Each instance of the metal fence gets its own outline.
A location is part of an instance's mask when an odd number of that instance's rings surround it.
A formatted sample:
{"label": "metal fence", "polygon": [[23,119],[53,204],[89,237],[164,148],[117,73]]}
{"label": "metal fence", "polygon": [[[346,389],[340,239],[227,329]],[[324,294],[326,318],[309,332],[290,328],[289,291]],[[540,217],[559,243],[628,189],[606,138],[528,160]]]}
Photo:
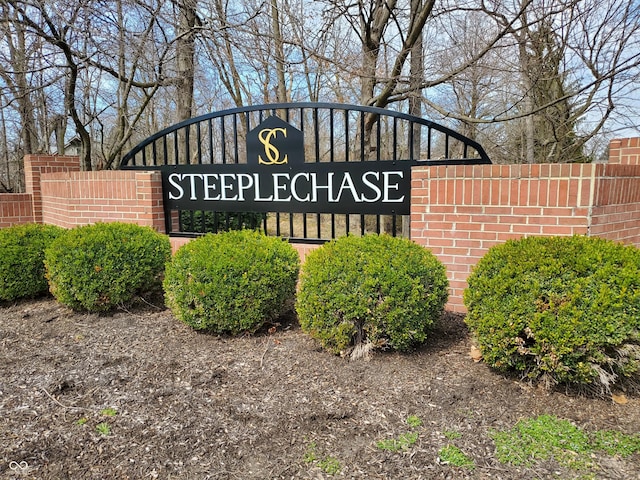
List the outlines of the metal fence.
{"label": "metal fence", "polygon": [[[390,110],[371,107],[324,103],[288,103],[253,106],[220,111],[190,119],[165,129],[148,138],[124,156],[121,165],[122,169],[162,170],[177,165],[210,165],[247,163],[247,134],[269,117],[276,116],[303,133],[305,163],[330,162],[402,161],[428,165],[462,165],[491,163],[483,148],[476,142],[448,128],[425,119]],[[376,215],[357,213],[336,214],[329,212],[304,213],[260,212],[235,212],[192,210],[169,210],[165,207],[167,232],[172,235],[190,236],[235,228],[262,228],[266,233],[286,237],[295,242],[319,243],[349,233],[360,235],[370,232],[409,236],[408,215]]]}

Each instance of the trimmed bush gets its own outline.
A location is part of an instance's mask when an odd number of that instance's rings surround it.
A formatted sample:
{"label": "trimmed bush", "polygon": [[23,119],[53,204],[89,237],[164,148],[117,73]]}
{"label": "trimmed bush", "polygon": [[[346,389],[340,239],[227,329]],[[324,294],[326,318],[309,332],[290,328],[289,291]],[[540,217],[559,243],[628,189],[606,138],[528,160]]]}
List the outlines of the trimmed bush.
{"label": "trimmed bush", "polygon": [[10,301],[20,298],[37,296],[48,292],[48,284],[45,276],[44,257],[44,250],[53,240],[63,234],[65,230],[57,226],[36,224],[22,224],[0,230],[0,300]]}
{"label": "trimmed bush", "polygon": [[514,370],[531,379],[543,379],[549,384],[565,383],[591,386],[608,392],[611,385],[622,378],[637,375],[640,365],[640,250],[597,238],[575,236],[571,237],[533,237],[510,241],[492,248],[479,262],[468,279],[464,300],[468,310],[466,322],[477,339],[485,361],[499,370]]}
{"label": "trimmed bush", "polygon": [[356,347],[389,347],[403,352],[425,341],[429,328],[441,314],[448,297],[448,283],[444,266],[432,253],[407,239],[393,237],[386,235],[367,235],[362,237],[346,236],[330,242],[308,254],[302,269],[296,308],[302,329],[321,343],[323,347],[335,353],[345,353]]}
{"label": "trimmed bush", "polygon": [[156,232],[152,228],[129,224],[115,222],[76,227],[54,241],[45,252],[45,263],[51,292],[59,302],[68,306],[75,310],[84,310],[96,312],[112,310],[115,306],[131,301],[135,295],[156,290],[160,287],[165,264],[170,259],[171,251],[170,241],[167,236]]}
{"label": "trimmed bush", "polygon": [[294,297],[299,268],[299,256],[295,249],[288,243],[277,237],[268,237],[261,233],[249,230],[240,230],[202,236],[181,247],[167,266],[164,284],[166,303],[178,318],[195,329],[216,333],[238,334],[242,332],[252,332],[281,315],[289,308]]}

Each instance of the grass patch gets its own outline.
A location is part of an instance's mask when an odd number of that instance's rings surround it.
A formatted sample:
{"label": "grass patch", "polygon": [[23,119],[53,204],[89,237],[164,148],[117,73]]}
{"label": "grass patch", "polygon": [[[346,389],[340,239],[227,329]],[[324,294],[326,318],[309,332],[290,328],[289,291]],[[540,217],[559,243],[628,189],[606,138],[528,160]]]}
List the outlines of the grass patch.
{"label": "grass patch", "polygon": [[438,455],[441,463],[456,467],[473,469],[475,466],[474,461],[460,450],[457,446],[450,444],[440,449]]}
{"label": "grass patch", "polygon": [[381,450],[389,451],[393,452],[397,452],[409,449],[411,447],[416,443],[419,436],[417,432],[410,432],[403,434],[396,438],[390,439],[381,440],[376,443],[376,447]]}
{"label": "grass patch", "polygon": [[500,462],[515,465],[531,466],[537,461],[553,458],[561,465],[570,469],[579,470],[589,469],[595,466],[591,458],[592,454],[601,451],[609,455],[629,456],[640,451],[640,435],[627,435],[617,431],[598,431],[590,435],[567,420],[563,420],[551,415],[542,415],[535,418],[522,420],[508,431],[495,431],[490,434],[496,445],[497,457]]}

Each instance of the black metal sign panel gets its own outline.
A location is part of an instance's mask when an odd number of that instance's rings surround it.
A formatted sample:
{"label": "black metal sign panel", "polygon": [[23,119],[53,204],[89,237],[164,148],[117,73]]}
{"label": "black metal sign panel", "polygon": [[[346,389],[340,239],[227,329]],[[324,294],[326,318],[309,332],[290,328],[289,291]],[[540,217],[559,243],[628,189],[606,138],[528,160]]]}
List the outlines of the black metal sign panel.
{"label": "black metal sign panel", "polygon": [[170,209],[252,212],[350,213],[357,214],[385,214],[408,215],[410,211],[410,167],[414,162],[375,161],[377,162],[281,164],[268,165],[226,164],[187,166],[163,166],[163,188],[166,202]]}
{"label": "black metal sign panel", "polygon": [[300,131],[278,117],[271,116],[247,134],[247,164],[174,165],[161,167],[163,174],[164,203],[172,210],[205,210],[223,212],[264,212],[382,214],[408,215],[410,211],[410,167],[415,163],[408,161],[384,161],[313,163],[304,163],[304,136]]}

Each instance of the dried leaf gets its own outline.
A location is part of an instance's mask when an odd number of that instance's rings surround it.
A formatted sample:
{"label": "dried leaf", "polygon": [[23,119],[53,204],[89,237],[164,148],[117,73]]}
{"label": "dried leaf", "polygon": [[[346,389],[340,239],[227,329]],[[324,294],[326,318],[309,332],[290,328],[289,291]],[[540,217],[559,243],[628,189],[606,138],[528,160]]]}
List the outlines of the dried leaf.
{"label": "dried leaf", "polygon": [[472,346],[470,350],[470,355],[474,362],[480,362],[482,359],[482,354],[480,350],[476,346]]}
{"label": "dried leaf", "polygon": [[627,397],[623,394],[612,394],[612,400],[616,403],[622,405],[624,405],[628,403],[628,401]]}

